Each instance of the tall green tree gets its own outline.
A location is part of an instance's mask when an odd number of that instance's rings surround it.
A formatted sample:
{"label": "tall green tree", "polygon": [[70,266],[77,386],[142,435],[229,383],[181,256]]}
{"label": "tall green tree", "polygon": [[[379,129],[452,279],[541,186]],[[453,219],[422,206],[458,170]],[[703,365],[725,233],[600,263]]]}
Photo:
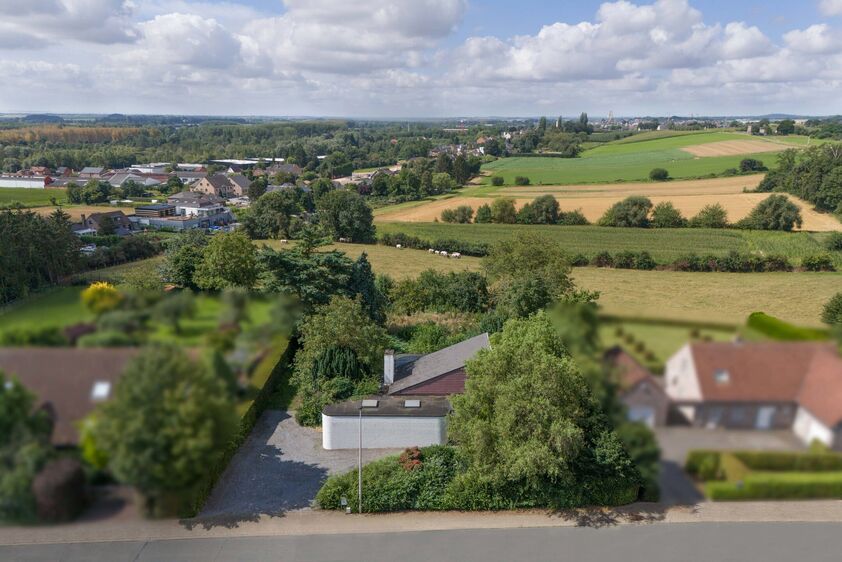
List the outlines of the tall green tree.
{"label": "tall green tree", "polygon": [[375,230],[371,208],[358,193],[344,190],[337,190],[324,195],[317,203],[319,222],[333,239],[346,238],[358,243],[373,242],[375,238]]}
{"label": "tall green tree", "polygon": [[247,289],[253,287],[257,280],[258,273],[257,250],[250,240],[244,233],[238,232],[216,234],[212,237],[203,253],[202,259],[193,275],[194,281],[199,288],[214,290],[220,290],[230,287],[242,287]]}
{"label": "tall green tree", "polygon": [[164,281],[178,285],[182,287],[194,289],[199,287],[195,284],[194,275],[202,260],[209,238],[202,230],[194,229],[180,234],[167,242],[163,263],[160,270],[161,277]]}
{"label": "tall green tree", "polygon": [[796,227],[800,228],[803,222],[800,210],[786,195],[777,194],[770,196],[756,205],[748,215],[738,223],[738,227],[757,230],[773,230],[790,231]]}
{"label": "tall green tree", "polygon": [[225,382],[210,375],[204,364],[190,360],[181,350],[169,347],[153,347],[146,349],[128,364],[116,387],[113,399],[101,405],[99,411],[101,423],[96,424],[94,437],[97,444],[108,456],[110,469],[120,481],[134,486],[146,499],[145,509],[151,514],[161,515],[168,511],[175,496],[177,509],[182,510],[189,504],[196,486],[206,477],[208,468],[220,460],[236,426],[236,413]]}
{"label": "tall green tree", "polygon": [[385,299],[376,286],[375,277],[371,265],[365,252],[363,252],[355,262],[352,267],[349,282],[349,292],[352,298],[360,297],[364,309],[372,320],[377,323],[382,325],[385,321]]}
{"label": "tall green tree", "polygon": [[539,313],[527,320],[509,320],[501,333],[494,336],[491,348],[480,352],[466,367],[468,375],[464,394],[455,396],[448,431],[469,464],[467,472],[458,476],[457,487],[485,489],[505,507],[529,506],[572,507],[585,504],[618,504],[637,499],[640,475],[595,400],[547,315]]}

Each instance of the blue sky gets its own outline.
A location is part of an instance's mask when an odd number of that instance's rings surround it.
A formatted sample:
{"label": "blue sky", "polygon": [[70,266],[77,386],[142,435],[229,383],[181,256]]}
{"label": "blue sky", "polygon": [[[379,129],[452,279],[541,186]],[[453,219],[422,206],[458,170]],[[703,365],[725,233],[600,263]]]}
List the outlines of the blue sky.
{"label": "blue sky", "polygon": [[461,0],[1,0],[0,5],[0,70],[7,79],[0,88],[0,111],[114,112],[417,117],[607,113],[622,115],[805,113],[809,114],[842,113],[838,93],[842,81],[842,0],[779,2],[704,0],[620,0],[613,2]]}

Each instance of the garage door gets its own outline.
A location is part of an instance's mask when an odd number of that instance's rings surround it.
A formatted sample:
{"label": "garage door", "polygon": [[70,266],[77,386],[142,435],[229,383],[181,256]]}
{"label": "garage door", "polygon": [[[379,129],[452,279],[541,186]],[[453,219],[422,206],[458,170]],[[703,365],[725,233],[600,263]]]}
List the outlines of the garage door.
{"label": "garage door", "polygon": [[628,411],[628,420],[634,422],[641,422],[645,424],[649,427],[654,427],[655,421],[655,409],[649,406],[631,406]]}

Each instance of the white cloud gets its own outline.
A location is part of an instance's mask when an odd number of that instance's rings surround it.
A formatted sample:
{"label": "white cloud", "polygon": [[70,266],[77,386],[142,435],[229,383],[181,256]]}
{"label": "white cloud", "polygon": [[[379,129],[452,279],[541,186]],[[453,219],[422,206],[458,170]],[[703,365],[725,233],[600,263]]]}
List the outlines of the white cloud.
{"label": "white cloud", "polygon": [[820,54],[834,52],[838,52],[842,47],[842,43],[835,32],[826,24],[817,24],[809,27],[803,30],[794,30],[789,32],[784,35],[784,39],[787,45],[793,50],[807,53]]}
{"label": "white cloud", "polygon": [[821,0],[819,4],[819,8],[821,13],[827,16],[835,16],[842,15],[842,0]]}
{"label": "white cloud", "polygon": [[[718,104],[723,112],[736,112],[742,107],[804,111],[799,102],[834,105],[842,75],[842,41],[836,28],[826,22],[787,32],[777,43],[750,21],[711,21],[687,0],[622,0],[604,3],[585,21],[549,21],[529,34],[469,36],[454,46],[448,41],[471,14],[465,0],[282,0],[275,9],[258,8],[233,0],[0,0],[0,68],[20,84],[50,83],[33,95],[22,88],[0,88],[0,102],[11,110],[43,102],[45,110],[216,113],[402,115],[553,113],[570,108],[654,113],[701,112]],[[840,0],[821,4],[827,14]],[[781,109],[762,104],[784,104]]]}

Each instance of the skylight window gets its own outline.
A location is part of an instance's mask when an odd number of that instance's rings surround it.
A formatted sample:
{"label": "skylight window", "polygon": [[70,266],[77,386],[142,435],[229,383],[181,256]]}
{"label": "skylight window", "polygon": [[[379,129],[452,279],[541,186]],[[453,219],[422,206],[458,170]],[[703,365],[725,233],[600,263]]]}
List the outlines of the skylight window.
{"label": "skylight window", "polygon": [[106,400],[109,396],[111,387],[111,383],[106,381],[99,381],[94,383],[91,394],[91,399],[94,401],[99,401]]}
{"label": "skylight window", "polygon": [[715,381],[719,384],[726,384],[730,382],[730,375],[728,371],[723,369],[718,369],[720,370],[715,371],[714,376]]}
{"label": "skylight window", "polygon": [[375,399],[366,399],[362,401],[361,407],[364,408],[377,408],[378,406],[379,401]]}
{"label": "skylight window", "polygon": [[421,401],[417,399],[412,399],[410,400],[405,400],[404,403],[404,407],[407,408],[420,408],[421,404]]}

